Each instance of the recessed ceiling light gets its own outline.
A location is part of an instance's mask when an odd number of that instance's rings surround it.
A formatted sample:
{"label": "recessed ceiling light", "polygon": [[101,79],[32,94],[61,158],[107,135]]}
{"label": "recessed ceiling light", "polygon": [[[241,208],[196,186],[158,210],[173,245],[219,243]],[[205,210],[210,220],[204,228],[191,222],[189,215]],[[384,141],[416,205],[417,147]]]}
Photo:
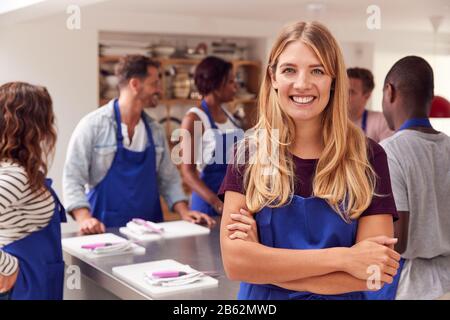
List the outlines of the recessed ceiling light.
{"label": "recessed ceiling light", "polygon": [[435,16],[430,16],[429,19],[433,27],[433,31],[436,33],[438,32],[441,25],[444,19],[444,16],[438,15],[433,15]]}
{"label": "recessed ceiling light", "polygon": [[311,2],[306,4],[306,10],[312,12],[321,12],[325,10],[326,9],[326,5],[324,3],[320,2]]}

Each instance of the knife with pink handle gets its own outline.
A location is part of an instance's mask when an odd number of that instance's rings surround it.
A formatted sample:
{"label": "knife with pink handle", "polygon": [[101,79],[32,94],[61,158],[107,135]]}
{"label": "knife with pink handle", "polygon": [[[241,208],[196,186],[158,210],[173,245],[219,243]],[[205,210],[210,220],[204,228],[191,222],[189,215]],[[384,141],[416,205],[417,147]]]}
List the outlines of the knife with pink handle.
{"label": "knife with pink handle", "polygon": [[151,276],[155,278],[173,278],[178,277],[185,276],[189,274],[195,274],[199,273],[205,275],[213,276],[218,276],[218,272],[216,271],[197,271],[189,272],[173,270],[161,270],[159,271],[155,271],[151,273]]}
{"label": "knife with pink handle", "polygon": [[101,243],[95,243],[83,245],[80,247],[83,249],[88,249],[93,250],[99,248],[110,246],[112,246],[118,244],[119,242],[112,243],[110,242],[105,242]]}
{"label": "knife with pink handle", "polygon": [[161,234],[164,232],[164,229],[155,223],[138,218],[133,218],[132,221],[137,224],[145,227],[156,233]]}

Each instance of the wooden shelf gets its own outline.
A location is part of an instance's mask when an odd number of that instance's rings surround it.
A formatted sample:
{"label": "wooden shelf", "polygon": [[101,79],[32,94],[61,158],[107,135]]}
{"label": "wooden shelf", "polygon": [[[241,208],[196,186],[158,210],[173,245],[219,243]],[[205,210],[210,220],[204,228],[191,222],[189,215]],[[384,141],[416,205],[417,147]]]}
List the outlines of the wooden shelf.
{"label": "wooden shelf", "polygon": [[[184,64],[192,65],[196,65],[202,61],[197,59],[179,58],[152,58],[158,61],[163,65]],[[247,60],[233,60],[229,61],[236,67],[245,66],[253,66],[259,68],[261,64],[257,61]],[[118,62],[121,56],[99,56],[99,60],[100,64],[103,63],[114,63]]]}
{"label": "wooden shelf", "polygon": [[[202,101],[199,99],[163,99],[159,101],[160,106],[161,105],[188,105],[192,106],[193,105],[197,105]],[[246,104],[252,104],[257,102],[257,100],[255,99],[236,99],[232,101],[229,103],[234,104],[239,104],[237,103]]]}
{"label": "wooden shelf", "polygon": [[249,66],[253,67],[260,68],[261,64],[261,63],[257,61],[247,60],[234,60],[232,62],[235,68]]}
{"label": "wooden shelf", "polygon": [[175,104],[184,105],[195,105],[201,102],[197,99],[162,99],[159,101],[159,105],[177,105]]}
{"label": "wooden shelf", "polygon": [[202,61],[200,60],[193,59],[173,58],[154,58],[161,63],[161,65],[177,65],[183,64],[192,65],[196,65]]}
{"label": "wooden shelf", "polygon": [[257,100],[258,99],[236,99],[232,101],[232,103],[237,104],[256,104]]}
{"label": "wooden shelf", "polygon": [[122,56],[99,56],[99,60],[100,64],[105,63],[114,63],[118,62],[121,57]]}
{"label": "wooden shelf", "polygon": [[[202,101],[198,99],[161,99],[158,104],[161,105],[181,105],[192,106],[197,105]],[[257,100],[255,99],[236,99],[232,101],[231,100],[230,104],[246,104],[244,105],[252,104],[256,104]],[[99,105],[102,106],[106,104],[111,100],[102,98],[99,102]]]}
{"label": "wooden shelf", "polygon": [[[246,79],[246,89],[250,92],[255,93],[259,91],[259,87],[261,74],[261,64],[259,61],[245,60],[231,60],[234,72],[237,72],[238,68],[243,68],[247,76]],[[167,92],[165,86],[167,85],[164,80],[162,83],[162,89],[163,95],[158,104],[160,106],[165,106],[166,112],[165,116],[170,117],[176,108],[173,106],[181,106],[190,107],[200,105],[200,99],[178,98],[168,98],[163,94]],[[246,119],[254,119],[256,115],[257,98],[249,99],[237,98],[228,104],[232,113],[240,103],[245,106],[244,110]],[[194,66],[202,61],[198,59],[168,58],[153,58],[159,62],[163,68],[172,65],[179,65]],[[114,64],[118,62],[122,56],[118,55],[113,55],[109,56],[99,56],[99,68],[103,64]],[[99,106],[102,106],[108,103],[110,99],[106,99],[99,97]],[[173,129],[169,121],[166,125],[167,134],[169,137]],[[253,120],[249,121],[249,128],[253,125]],[[165,76],[163,72],[163,81]]]}
{"label": "wooden shelf", "polygon": [[[151,59],[158,61],[163,65],[180,64],[188,64],[193,65],[198,64],[201,60],[194,59],[180,58],[160,58],[156,57]],[[115,63],[119,61],[122,56],[100,56],[99,59],[100,63]]]}

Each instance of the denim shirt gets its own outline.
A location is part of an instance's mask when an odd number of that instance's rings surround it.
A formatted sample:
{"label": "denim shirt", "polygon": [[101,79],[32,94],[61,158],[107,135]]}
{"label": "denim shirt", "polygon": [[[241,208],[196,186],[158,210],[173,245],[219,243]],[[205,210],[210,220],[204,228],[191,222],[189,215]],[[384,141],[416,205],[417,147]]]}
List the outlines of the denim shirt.
{"label": "denim shirt", "polygon": [[[117,127],[114,114],[114,100],[111,100],[108,104],[86,115],[79,123],[75,129],[70,140],[63,172],[63,194],[65,207],[68,212],[81,208],[90,208],[86,193],[102,181],[112,164],[117,148],[117,140],[116,133]],[[144,112],[144,117],[152,131],[156,154],[156,164],[158,189],[161,195],[166,201],[171,210],[176,202],[189,200],[182,189],[180,174],[170,159],[170,152],[163,127]]]}

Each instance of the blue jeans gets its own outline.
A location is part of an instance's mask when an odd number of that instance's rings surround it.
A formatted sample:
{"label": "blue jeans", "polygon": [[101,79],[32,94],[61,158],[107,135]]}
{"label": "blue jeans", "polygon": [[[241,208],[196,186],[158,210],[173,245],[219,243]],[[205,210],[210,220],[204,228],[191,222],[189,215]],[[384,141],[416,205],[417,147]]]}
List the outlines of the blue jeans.
{"label": "blue jeans", "polygon": [[6,293],[0,293],[0,300],[9,300],[9,292],[4,292]]}

